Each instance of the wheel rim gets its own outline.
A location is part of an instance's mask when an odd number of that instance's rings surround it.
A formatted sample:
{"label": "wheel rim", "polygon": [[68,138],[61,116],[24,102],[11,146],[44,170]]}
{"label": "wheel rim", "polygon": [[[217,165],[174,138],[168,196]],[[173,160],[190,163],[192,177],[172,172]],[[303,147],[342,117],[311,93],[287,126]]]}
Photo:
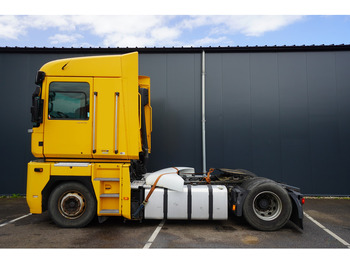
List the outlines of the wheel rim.
{"label": "wheel rim", "polygon": [[270,221],[275,219],[281,214],[282,208],[282,202],[278,195],[270,191],[265,191],[260,193],[254,198],[253,205],[253,209],[255,214],[262,220],[266,221]]}
{"label": "wheel rim", "polygon": [[76,219],[80,217],[85,211],[86,206],[85,204],[85,200],[84,196],[80,193],[76,191],[71,191],[69,192],[63,193],[58,202],[58,208],[60,213],[65,217],[69,219]]}

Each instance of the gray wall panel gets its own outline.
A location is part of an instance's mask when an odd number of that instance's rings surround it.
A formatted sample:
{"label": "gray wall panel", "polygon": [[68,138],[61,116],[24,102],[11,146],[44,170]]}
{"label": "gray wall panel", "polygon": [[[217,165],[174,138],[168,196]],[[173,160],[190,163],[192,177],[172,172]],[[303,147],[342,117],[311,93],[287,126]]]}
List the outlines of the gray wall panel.
{"label": "gray wall panel", "polygon": [[251,54],[250,61],[251,71],[251,90],[252,112],[252,136],[253,158],[253,170],[262,176],[271,177],[272,179],[281,180],[281,156],[280,152],[279,107],[279,96],[277,72],[277,54],[260,53],[262,54]]}
{"label": "gray wall panel", "polygon": [[290,53],[207,54],[207,135],[208,167],[225,167],[250,169],[260,175],[301,187],[310,194],[331,194],[337,191],[342,195],[350,194],[343,184],[349,179],[345,175],[349,173],[349,130],[349,77],[347,73],[349,55],[345,52],[337,53],[337,65],[334,52],[313,53],[299,52]]}
{"label": "gray wall panel", "polygon": [[153,113],[152,155],[151,153],[148,169],[154,171],[163,167],[174,166],[193,166],[200,171],[201,163],[201,134],[200,123],[201,119],[200,104],[200,76],[201,64],[200,55],[196,54],[174,54],[152,55],[145,54],[140,56],[140,74],[149,75],[151,78],[151,93]]}
{"label": "gray wall panel", "polygon": [[280,53],[278,56],[278,78],[280,103],[280,119],[281,151],[282,181],[299,186],[303,186],[303,190],[312,191],[310,153],[308,125],[308,97],[307,82],[306,57],[306,53]]}
{"label": "gray wall panel", "polygon": [[217,167],[225,167],[225,163],[223,162],[225,153],[223,147],[225,142],[224,137],[224,131],[222,127],[224,122],[223,103],[223,95],[222,91],[223,87],[222,70],[222,58],[221,54],[207,54],[206,57],[206,117],[206,135],[207,165],[207,169]]}
{"label": "gray wall panel", "polygon": [[311,53],[307,54],[308,89],[309,109],[309,121],[310,157],[312,168],[313,191],[329,193],[333,191],[337,185],[338,181],[334,179],[330,179],[330,175],[338,173],[339,163],[339,156],[338,152],[339,146],[339,129],[337,117],[337,100],[335,74],[335,53]]}
{"label": "gray wall panel", "polygon": [[153,117],[152,118],[152,142],[151,140],[152,147],[152,151],[150,157],[150,161],[148,169],[152,170],[154,165],[153,162],[154,159],[158,159],[162,164],[169,159],[167,147],[161,145],[167,145],[167,133],[162,131],[166,129],[167,125],[166,121],[167,117],[167,81],[166,72],[167,56],[166,54],[152,55],[144,54],[139,57],[140,62],[139,67],[140,74],[149,76],[151,79],[151,101]]}
{"label": "gray wall panel", "polygon": [[25,80],[28,80],[28,73],[26,69],[28,65],[29,56],[13,56],[6,55],[1,57],[0,72],[2,97],[1,102],[1,126],[0,133],[1,157],[2,170],[0,178],[0,184],[4,187],[3,191],[7,193],[14,192],[24,192],[25,188],[25,179],[18,179],[20,174],[25,175],[23,172],[26,167],[25,159],[26,153],[31,149],[27,139],[28,135],[26,131],[26,124],[30,124],[30,119],[25,119],[25,116],[29,117],[28,112],[24,112],[22,107],[26,101],[26,97],[29,93],[24,83]]}
{"label": "gray wall panel", "polygon": [[222,67],[223,89],[223,106],[224,120],[223,124],[224,140],[223,146],[224,152],[224,157],[223,159],[226,167],[239,167],[248,169],[253,167],[252,162],[252,128],[251,105],[251,91],[250,68],[250,54],[223,54],[222,59],[223,69]]}
{"label": "gray wall panel", "polygon": [[337,112],[339,131],[339,164],[337,174],[330,176],[330,179],[335,179],[337,182],[337,187],[336,191],[340,194],[345,194],[349,193],[350,157],[350,75],[349,71],[350,65],[350,52],[335,52],[336,58],[336,76],[337,98]]}

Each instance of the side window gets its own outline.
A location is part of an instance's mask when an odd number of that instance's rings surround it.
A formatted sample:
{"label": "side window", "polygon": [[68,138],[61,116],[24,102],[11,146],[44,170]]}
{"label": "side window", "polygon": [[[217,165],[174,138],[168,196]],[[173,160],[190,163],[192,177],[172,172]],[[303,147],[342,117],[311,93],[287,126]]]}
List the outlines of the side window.
{"label": "side window", "polygon": [[89,120],[89,101],[90,87],[88,83],[82,82],[51,82],[49,88],[48,119],[61,119],[84,120]]}

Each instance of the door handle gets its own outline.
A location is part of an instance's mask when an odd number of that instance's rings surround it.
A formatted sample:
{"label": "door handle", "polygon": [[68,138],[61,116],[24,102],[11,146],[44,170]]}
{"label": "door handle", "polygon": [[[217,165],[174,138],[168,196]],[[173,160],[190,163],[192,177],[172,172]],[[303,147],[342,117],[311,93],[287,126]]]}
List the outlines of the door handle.
{"label": "door handle", "polygon": [[93,154],[96,153],[95,136],[96,128],[95,124],[96,126],[96,105],[97,97],[98,93],[96,92],[94,92],[94,96],[93,109]]}
{"label": "door handle", "polygon": [[118,138],[118,112],[119,92],[115,92],[115,100],[116,98],[115,107],[115,147],[114,150],[116,155],[118,152],[118,144],[117,146]]}

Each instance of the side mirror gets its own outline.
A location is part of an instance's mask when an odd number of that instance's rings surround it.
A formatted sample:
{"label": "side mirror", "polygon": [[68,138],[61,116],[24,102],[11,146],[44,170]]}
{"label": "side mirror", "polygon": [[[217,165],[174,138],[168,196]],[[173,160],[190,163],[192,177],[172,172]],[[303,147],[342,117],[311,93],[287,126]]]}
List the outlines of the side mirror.
{"label": "side mirror", "polygon": [[37,87],[35,91],[32,96],[32,103],[31,112],[32,116],[31,120],[33,123],[33,127],[39,127],[43,120],[43,101],[40,97],[40,87]]}
{"label": "side mirror", "polygon": [[43,82],[43,81],[45,78],[45,72],[39,71],[38,70],[35,80],[35,84],[41,86]]}

